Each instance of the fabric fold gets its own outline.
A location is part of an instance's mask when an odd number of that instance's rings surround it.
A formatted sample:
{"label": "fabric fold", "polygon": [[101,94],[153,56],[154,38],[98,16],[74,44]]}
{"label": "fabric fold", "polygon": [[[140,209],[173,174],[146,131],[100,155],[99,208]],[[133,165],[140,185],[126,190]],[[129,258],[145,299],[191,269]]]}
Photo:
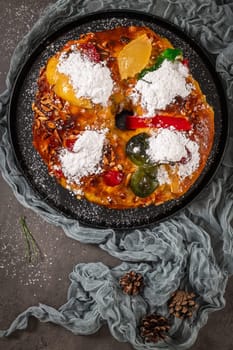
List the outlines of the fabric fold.
{"label": "fabric fold", "polygon": [[[16,318],[7,330],[0,332],[1,337],[7,337],[16,330],[27,328],[29,317],[34,317],[43,322],[51,322],[61,326],[78,335],[87,335],[97,332],[103,324],[107,324],[111,333],[118,341],[131,343],[134,348],[142,350],[163,349],[184,349],[190,347],[194,342],[197,336],[199,328],[207,322],[208,313],[219,309],[224,306],[223,294],[227,279],[221,272],[214,260],[214,256],[210,254],[200,241],[198,251],[194,244],[185,248],[190,262],[189,270],[185,275],[183,270],[176,270],[176,264],[163,267],[163,262],[157,263],[124,263],[111,269],[101,263],[77,264],[70,276],[71,283],[68,291],[67,302],[57,310],[49,306],[42,304],[30,307]],[[170,318],[167,303],[173,292],[182,285],[187,289],[191,288],[199,295],[198,299],[199,307],[194,319],[188,320],[171,319],[172,326],[165,342],[161,342],[157,344],[145,343],[139,332],[141,319],[149,313],[156,312]],[[131,296],[124,293],[120,286],[119,281],[122,276],[130,270],[142,274],[145,286],[140,295]]]}

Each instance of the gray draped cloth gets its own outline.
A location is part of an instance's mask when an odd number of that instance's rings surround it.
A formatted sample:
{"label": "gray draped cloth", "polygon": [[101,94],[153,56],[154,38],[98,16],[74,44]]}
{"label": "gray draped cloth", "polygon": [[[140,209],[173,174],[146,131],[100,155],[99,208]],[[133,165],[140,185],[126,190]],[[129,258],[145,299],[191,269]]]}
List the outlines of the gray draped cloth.
{"label": "gray draped cloth", "polygon": [[[55,4],[50,6],[28,35],[20,42],[12,58],[10,70],[7,79],[7,89],[0,97],[0,164],[3,176],[11,187],[18,200],[24,205],[31,208],[51,223],[62,226],[66,235],[81,242],[97,244],[102,249],[123,261],[121,265],[111,269],[101,263],[78,264],[70,275],[71,284],[69,289],[67,302],[57,310],[45,305],[30,307],[16,318],[7,330],[0,332],[1,337],[8,336],[17,329],[26,329],[29,316],[33,316],[44,322],[52,322],[62,326],[76,334],[90,334],[95,332],[104,324],[108,324],[111,334],[121,342],[130,342],[135,349],[186,349],[194,343],[200,329],[207,321],[209,313],[224,308],[224,292],[228,277],[233,271],[233,136],[233,124],[230,120],[229,141],[223,161],[213,181],[197,199],[185,209],[170,219],[152,227],[119,233],[111,229],[98,229],[83,227],[78,222],[59,215],[44,203],[38,200],[16,167],[9,141],[6,114],[11,89],[17,73],[33,47],[50,31],[55,29],[62,23],[67,23],[87,13],[108,8],[125,8],[140,10],[165,18],[178,25],[202,45],[215,61],[216,70],[222,77],[227,96],[229,115],[233,116],[233,0],[227,0],[124,0],[116,1],[92,0],[60,0]],[[140,320],[144,315],[154,312],[168,316],[167,302],[172,293],[180,287],[186,290],[193,290],[198,296],[199,309],[191,320],[183,320],[175,319],[166,341],[155,344],[144,343],[139,334],[138,327]],[[120,276],[132,269],[141,273],[145,280],[145,289],[141,295],[133,297],[123,294],[118,283]]]}

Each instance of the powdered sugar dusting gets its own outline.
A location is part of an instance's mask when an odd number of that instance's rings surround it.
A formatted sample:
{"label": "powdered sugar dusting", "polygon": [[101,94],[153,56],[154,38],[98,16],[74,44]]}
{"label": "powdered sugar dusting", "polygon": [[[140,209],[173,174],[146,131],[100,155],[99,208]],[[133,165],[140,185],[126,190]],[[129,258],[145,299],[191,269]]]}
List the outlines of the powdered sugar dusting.
{"label": "powdered sugar dusting", "polygon": [[189,160],[186,164],[180,164],[179,166],[178,175],[179,175],[181,179],[191,175],[197,168],[199,166],[200,158],[199,149],[199,145],[195,142],[191,140],[189,140],[186,145],[186,147],[188,150],[191,156]]}
{"label": "powdered sugar dusting", "polygon": [[138,81],[135,87],[134,91],[132,95],[134,102],[141,101],[141,105],[146,111],[146,115],[151,116],[158,110],[164,110],[166,106],[173,102],[176,96],[180,96],[183,98],[187,97],[190,93],[192,89],[192,85],[186,82],[186,78],[189,73],[188,68],[178,61],[172,62],[165,60],[162,64],[157,70],[147,73],[142,79]]}
{"label": "powdered sugar dusting", "polygon": [[178,174],[181,179],[191,175],[198,167],[200,162],[199,146],[197,142],[190,140],[186,133],[168,129],[167,128],[158,131],[158,132],[153,134],[149,139],[149,147],[147,153],[150,158],[152,162],[160,164],[169,163],[178,163]]}
{"label": "powdered sugar dusting", "polygon": [[59,63],[57,68],[59,72],[64,74],[68,76],[78,98],[82,97],[89,98],[95,103],[98,104],[107,105],[110,96],[111,96],[113,88],[113,81],[111,77],[111,73],[109,69],[105,64],[101,63],[95,63],[91,61],[87,58],[82,55],[79,51],[74,51],[67,56],[63,54],[59,59]]}
{"label": "powdered sugar dusting", "polygon": [[70,181],[79,184],[81,179],[86,176],[94,174],[97,174],[101,172],[101,162],[103,154],[103,149],[105,140],[105,136],[107,129],[99,131],[93,130],[85,130],[78,138],[75,143],[73,148],[73,152],[66,149],[62,149],[59,158],[61,162],[61,167],[64,174],[68,179]]}
{"label": "powdered sugar dusting", "polygon": [[187,157],[187,153],[186,144],[188,140],[183,133],[182,133],[164,128],[159,132],[154,134],[149,140],[149,148],[147,152],[151,160],[156,163],[163,163],[176,162],[180,161],[183,157]]}
{"label": "powdered sugar dusting", "polygon": [[167,184],[165,183],[170,184],[171,182],[171,181],[169,177],[169,175],[164,165],[160,165],[158,168],[157,173],[157,180],[158,180],[160,185]]}

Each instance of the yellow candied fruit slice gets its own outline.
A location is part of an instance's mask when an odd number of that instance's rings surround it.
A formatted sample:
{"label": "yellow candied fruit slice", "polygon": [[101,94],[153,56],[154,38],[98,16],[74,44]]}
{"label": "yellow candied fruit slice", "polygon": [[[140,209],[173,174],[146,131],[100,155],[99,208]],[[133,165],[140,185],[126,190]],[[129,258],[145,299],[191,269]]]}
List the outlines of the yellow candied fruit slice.
{"label": "yellow candied fruit slice", "polygon": [[130,42],[121,50],[117,58],[118,65],[121,79],[126,79],[130,77],[133,77],[143,69],[148,63],[151,55],[152,45],[150,40],[146,34],[143,34]]}
{"label": "yellow candied fruit slice", "polygon": [[78,98],[76,95],[71,83],[69,82],[69,78],[65,74],[61,73],[58,72],[57,67],[58,63],[58,59],[57,57],[53,57],[49,59],[46,69],[46,76],[49,84],[53,86],[54,92],[60,97],[67,101],[72,105],[77,106],[84,108],[91,108],[92,104],[90,100],[83,98]]}
{"label": "yellow candied fruit slice", "polygon": [[58,74],[57,69],[58,59],[55,57],[51,57],[53,58],[50,58],[47,64],[46,71],[46,76],[49,84],[51,85],[55,85],[58,78]]}
{"label": "yellow candied fruit slice", "polygon": [[170,183],[171,192],[175,194],[179,194],[180,192],[180,185],[179,178],[177,172],[175,173],[173,173],[171,177],[171,185]]}

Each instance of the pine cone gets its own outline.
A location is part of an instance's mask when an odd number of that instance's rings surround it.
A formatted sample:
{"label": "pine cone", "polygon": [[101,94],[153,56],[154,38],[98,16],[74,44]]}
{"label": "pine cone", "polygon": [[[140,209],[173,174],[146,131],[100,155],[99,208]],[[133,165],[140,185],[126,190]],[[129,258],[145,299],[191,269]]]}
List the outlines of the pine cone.
{"label": "pine cone", "polygon": [[182,319],[190,317],[192,317],[193,313],[197,307],[198,306],[194,299],[195,299],[196,295],[193,293],[186,292],[186,291],[179,290],[173,293],[168,305],[170,314],[171,314],[176,317]]}
{"label": "pine cone", "polygon": [[131,295],[135,295],[139,294],[144,285],[143,281],[143,277],[141,274],[134,271],[130,271],[121,277],[119,283],[121,287],[125,293]]}
{"label": "pine cone", "polygon": [[154,313],[150,315],[148,315],[142,319],[142,322],[140,328],[140,333],[141,337],[145,339],[145,341],[149,342],[153,342],[155,343],[166,338],[167,334],[168,330],[169,332],[170,326],[168,320],[168,319],[163,316]]}

